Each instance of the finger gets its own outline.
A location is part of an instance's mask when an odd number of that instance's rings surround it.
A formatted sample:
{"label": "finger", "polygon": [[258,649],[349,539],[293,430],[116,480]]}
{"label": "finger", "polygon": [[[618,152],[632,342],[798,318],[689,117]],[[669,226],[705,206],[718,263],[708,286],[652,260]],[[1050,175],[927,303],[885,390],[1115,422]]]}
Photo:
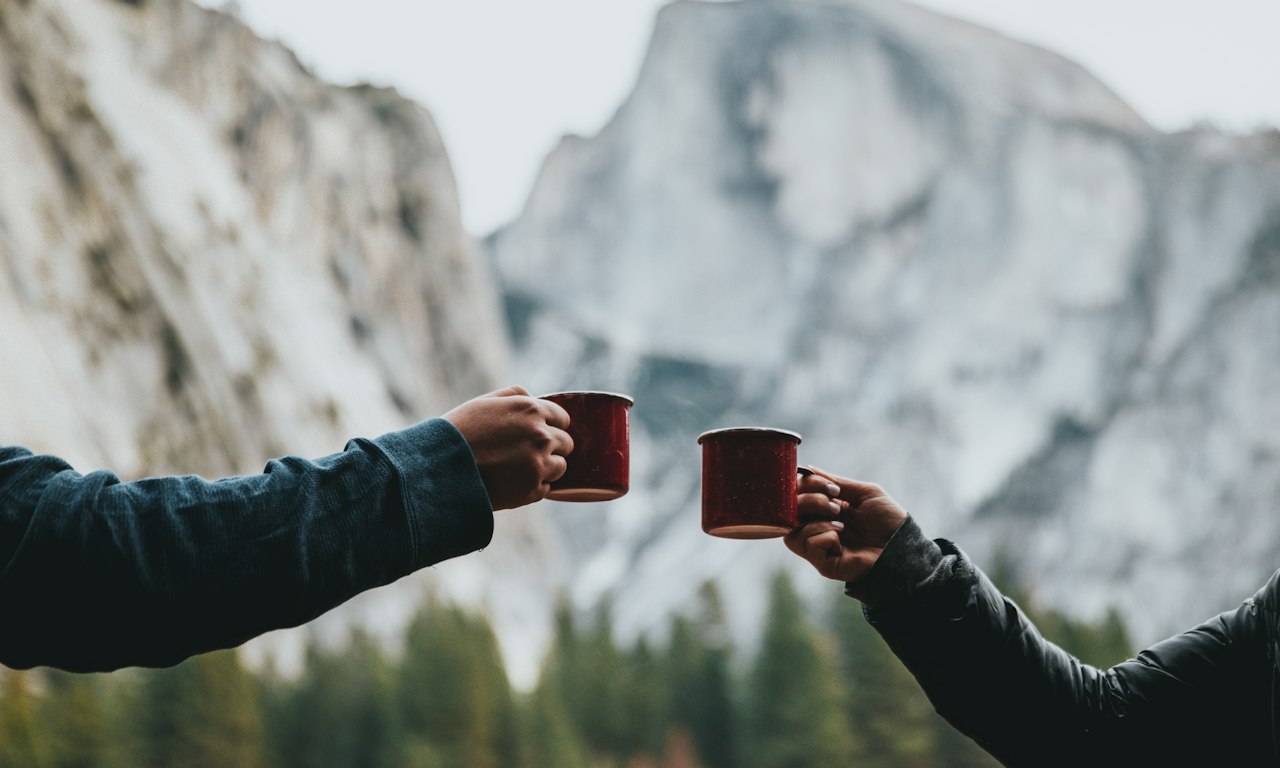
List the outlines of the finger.
{"label": "finger", "polygon": [[797,486],[798,493],[813,493],[824,494],[832,499],[840,496],[841,487],[824,476],[817,474],[811,474],[799,479]]}
{"label": "finger", "polygon": [[805,470],[810,473],[809,477],[817,476],[834,482],[838,480],[839,476],[827,471],[813,465],[806,465]]}
{"label": "finger", "polygon": [[852,479],[831,473],[816,467],[811,466],[808,468],[815,473],[810,478],[821,476],[840,487],[838,497],[856,506],[870,499],[882,497],[887,495],[881,487],[873,483]]}
{"label": "finger", "polygon": [[803,556],[804,550],[804,542],[807,537],[813,535],[821,530],[818,526],[827,521],[806,521],[805,523],[793,529],[784,536],[784,543],[795,553]]}
{"label": "finger", "polygon": [[824,519],[834,519],[839,517],[845,508],[845,502],[834,500],[822,493],[807,493],[797,496],[797,518],[802,521],[806,521],[811,518]]}
{"label": "finger", "polygon": [[491,392],[482,397],[500,397],[523,396],[530,396],[529,391],[519,386],[514,385]]}
{"label": "finger", "polygon": [[549,427],[547,431],[550,437],[550,452],[557,457],[562,457],[570,455],[574,448],[574,442],[571,435],[566,431],[553,427]]}
{"label": "finger", "polygon": [[804,548],[805,537],[802,533],[802,528],[795,528],[784,537],[784,543],[790,551],[799,556],[804,557],[805,553]]}
{"label": "finger", "polygon": [[852,480],[846,480],[841,483],[840,498],[846,501],[852,506],[857,506],[873,499],[888,497],[887,493],[878,485],[874,483]]}
{"label": "finger", "polygon": [[563,456],[553,455],[548,460],[546,472],[544,478],[544,484],[552,483],[560,479],[564,475],[567,470],[567,461]]}
{"label": "finger", "polygon": [[787,534],[785,541],[789,549],[802,556],[806,555],[808,540],[816,536],[834,532],[838,539],[839,533],[844,529],[844,525],[841,521],[825,519],[823,520],[809,521]]}
{"label": "finger", "polygon": [[562,430],[567,429],[570,424],[570,415],[563,407],[553,401],[544,399],[537,399],[539,411],[549,425]]}
{"label": "finger", "polygon": [[838,531],[830,530],[810,537],[805,540],[806,558],[815,564],[827,559],[838,558],[843,552],[843,546],[840,540]]}
{"label": "finger", "polygon": [[844,525],[841,521],[825,518],[824,519],[810,520],[804,522],[798,527],[792,530],[788,535],[803,539],[829,529]]}

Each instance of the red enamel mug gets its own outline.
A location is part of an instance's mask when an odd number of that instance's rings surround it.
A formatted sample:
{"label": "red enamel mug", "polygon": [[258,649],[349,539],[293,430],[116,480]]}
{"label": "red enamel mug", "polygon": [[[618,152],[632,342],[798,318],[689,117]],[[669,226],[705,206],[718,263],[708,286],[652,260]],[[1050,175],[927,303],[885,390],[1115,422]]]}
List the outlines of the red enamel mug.
{"label": "red enamel mug", "polygon": [[797,526],[797,452],[802,436],[792,431],[760,427],[738,427],[708,431],[697,437],[702,449],[702,529],[712,536],[740,539],[755,539],[781,537]]}
{"label": "red enamel mug", "polygon": [[574,442],[574,449],[567,458],[566,473],[553,483],[546,498],[559,501],[578,502],[608,501],[625,495],[629,488],[629,419],[633,398],[618,393],[595,391],[568,391],[543,395],[542,399],[557,403],[569,413],[570,421],[567,431]]}

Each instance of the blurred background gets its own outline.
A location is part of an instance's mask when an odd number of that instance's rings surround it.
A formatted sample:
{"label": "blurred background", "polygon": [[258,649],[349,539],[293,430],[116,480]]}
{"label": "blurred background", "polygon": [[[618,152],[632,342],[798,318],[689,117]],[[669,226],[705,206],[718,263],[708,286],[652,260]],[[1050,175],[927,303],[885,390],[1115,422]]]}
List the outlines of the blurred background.
{"label": "blurred background", "polygon": [[632,492],[612,504],[541,504],[500,515],[492,546],[360,597],[308,625],[167,669],[85,676],[0,670],[0,765],[613,766],[991,765],[937,718],[846,597],[773,542],[718,541],[700,533],[697,433],[716,427],[761,423],[803,433],[801,461],[881,483],[935,536],[954,538],[1066,648],[1101,666],[1238,603],[1274,572],[1280,532],[1280,166],[1280,68],[1270,41],[1280,10],[1264,3],[809,0],[416,3],[261,0],[200,6],[187,0],[0,0],[0,440],[124,475],[256,472],[275,455],[321,456],[511,382],[539,391],[596,387],[634,395]]}

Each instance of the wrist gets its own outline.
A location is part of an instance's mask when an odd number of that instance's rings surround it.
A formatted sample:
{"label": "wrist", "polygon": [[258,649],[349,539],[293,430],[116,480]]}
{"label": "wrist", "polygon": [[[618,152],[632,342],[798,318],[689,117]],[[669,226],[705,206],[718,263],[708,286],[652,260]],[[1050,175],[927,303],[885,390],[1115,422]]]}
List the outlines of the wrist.
{"label": "wrist", "polygon": [[845,593],[859,600],[871,609],[906,602],[916,586],[924,581],[935,571],[943,556],[938,544],[928,538],[909,515],[891,536],[875,562],[867,572],[857,580],[846,582]]}

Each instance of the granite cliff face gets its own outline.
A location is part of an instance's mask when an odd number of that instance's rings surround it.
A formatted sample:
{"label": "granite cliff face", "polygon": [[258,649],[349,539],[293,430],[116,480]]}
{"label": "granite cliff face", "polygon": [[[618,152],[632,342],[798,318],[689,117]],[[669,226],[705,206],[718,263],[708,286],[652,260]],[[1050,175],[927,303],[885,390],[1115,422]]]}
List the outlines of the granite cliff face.
{"label": "granite cliff face", "polygon": [[[434,122],[423,109],[385,88],[337,88],[313,78],[282,46],[260,40],[234,18],[179,0],[0,0],[0,418],[4,442],[65,456],[80,470],[111,469],[126,477],[169,472],[217,475],[259,471],[266,459],[286,453],[318,457],[341,449],[347,439],[399,428],[501,384],[508,346],[492,277],[461,224],[453,175]],[[439,572],[444,590],[473,601],[488,601],[490,558],[516,574],[536,550],[537,529],[507,518],[491,551]],[[364,619],[393,634],[424,588],[415,578],[360,599],[319,623],[335,630],[349,619]],[[540,583],[536,573],[520,580],[532,589]]]}
{"label": "granite cliff face", "polygon": [[460,225],[453,177],[440,139],[428,114],[386,89],[332,87],[311,77],[283,47],[262,42],[232,18],[175,0],[0,2],[0,124],[5,182],[0,189],[0,312],[4,312],[0,421],[26,441],[129,474],[183,470],[215,473],[257,469],[261,459],[285,451],[332,450],[356,430],[390,429],[491,385],[504,357],[503,335],[488,276]]}
{"label": "granite cliff face", "polygon": [[[982,563],[1003,556],[1040,599],[1086,618],[1118,604],[1143,643],[1225,609],[1251,593],[1280,563],[1280,399],[1280,135],[1159,134],[1082,68],[1053,54],[891,0],[680,2],[663,9],[636,89],[599,136],[566,138],[547,160],[522,216],[487,242],[502,279],[522,378],[537,387],[590,386],[635,394],[632,494],[606,507],[557,509],[578,599],[613,598],[620,631],[643,632],[683,605],[703,578],[720,580],[743,632],[759,621],[765,575],[793,559],[778,542],[723,542],[700,534],[697,433],[714,427],[764,423],[802,432],[801,461],[881,482],[935,535],[954,537]],[[801,583],[829,591],[810,573]]]}

